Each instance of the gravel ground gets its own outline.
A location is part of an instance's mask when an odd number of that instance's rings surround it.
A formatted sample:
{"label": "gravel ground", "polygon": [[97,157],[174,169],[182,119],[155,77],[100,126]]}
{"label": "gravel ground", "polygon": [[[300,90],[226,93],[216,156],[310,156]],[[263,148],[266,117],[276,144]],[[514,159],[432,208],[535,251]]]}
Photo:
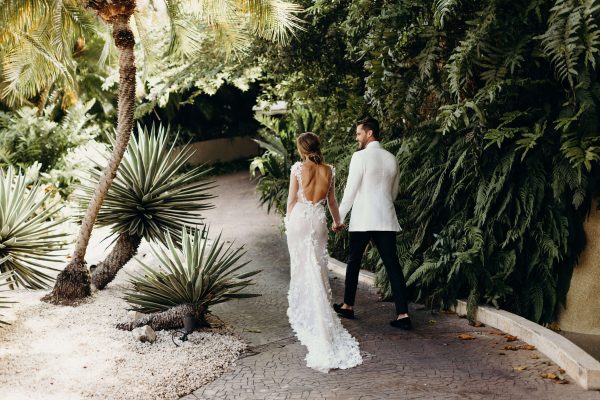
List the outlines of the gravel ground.
{"label": "gravel ground", "polygon": [[[117,330],[115,324],[126,319],[127,305],[121,297],[129,276],[121,271],[114,282],[103,291],[96,293],[91,300],[77,307],[52,306],[39,300],[47,291],[16,291],[8,294],[19,303],[4,313],[13,325],[0,330],[0,400],[33,399],[56,400],[79,399],[175,399],[215,379],[232,366],[245,345],[240,339],[224,330],[194,332],[189,339],[178,348],[174,344],[169,331],[157,332],[157,341],[153,344],[139,342],[128,332]],[[107,230],[102,230],[94,236],[88,260],[93,263],[101,258],[105,246],[98,240]],[[138,254],[146,254],[143,262],[152,264],[151,256],[148,252],[148,245],[143,243]],[[125,266],[126,272],[133,273],[140,265],[134,260]]]}

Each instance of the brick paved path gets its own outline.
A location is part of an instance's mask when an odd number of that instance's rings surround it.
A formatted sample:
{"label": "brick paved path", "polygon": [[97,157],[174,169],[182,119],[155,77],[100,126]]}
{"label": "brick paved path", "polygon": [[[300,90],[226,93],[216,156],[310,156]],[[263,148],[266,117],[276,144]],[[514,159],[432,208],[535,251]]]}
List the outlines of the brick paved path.
{"label": "brick paved path", "polygon": [[[219,178],[217,208],[206,214],[214,232],[222,229],[224,238],[247,244],[248,255],[253,261],[247,268],[260,268],[265,271],[258,276],[256,288],[263,297],[219,305],[213,311],[232,326],[251,346],[233,368],[211,383],[180,400],[209,399],[448,399],[600,399],[600,392],[583,390],[576,383],[560,384],[541,378],[541,374],[549,372],[557,373],[558,367],[536,350],[501,350],[506,345],[518,346],[524,343],[518,341],[508,343],[500,331],[486,327],[475,328],[453,314],[433,314],[416,306],[410,307],[416,329],[408,333],[389,327],[388,320],[394,316],[391,303],[378,302],[376,294],[368,288],[360,287],[357,302],[357,320],[344,320],[344,324],[359,341],[366,360],[360,367],[323,374],[306,368],[304,363],[305,349],[294,338],[286,318],[288,278],[288,262],[286,245],[279,228],[279,219],[259,208],[253,185],[243,172]],[[341,299],[344,283],[334,277],[332,284],[335,299]],[[456,337],[464,332],[476,338],[465,342]]]}

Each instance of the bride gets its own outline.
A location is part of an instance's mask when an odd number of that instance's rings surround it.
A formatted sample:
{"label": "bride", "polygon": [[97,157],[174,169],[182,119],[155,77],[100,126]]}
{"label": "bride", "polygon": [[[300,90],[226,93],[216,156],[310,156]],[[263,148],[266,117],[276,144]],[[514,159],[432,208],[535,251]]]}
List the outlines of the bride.
{"label": "bride", "polygon": [[309,350],[306,359],[307,366],[326,373],[331,369],[344,369],[353,367],[362,363],[362,359],[357,341],[345,329],[331,309],[331,291],[328,279],[327,226],[325,206],[326,201],[335,224],[341,226],[339,211],[335,196],[335,171],[333,167],[324,163],[318,136],[310,132],[300,134],[297,140],[297,147],[303,161],[295,163],[291,168],[290,183],[285,221],[287,240],[291,263],[290,269],[291,275],[288,297],[289,306],[287,313],[291,326],[299,340]]}

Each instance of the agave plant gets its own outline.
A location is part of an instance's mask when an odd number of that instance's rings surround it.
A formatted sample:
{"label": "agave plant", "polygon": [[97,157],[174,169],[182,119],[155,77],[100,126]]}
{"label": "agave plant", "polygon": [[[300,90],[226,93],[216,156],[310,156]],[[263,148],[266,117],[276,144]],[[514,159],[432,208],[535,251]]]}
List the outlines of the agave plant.
{"label": "agave plant", "polygon": [[[174,238],[175,242],[179,242],[182,227],[203,224],[200,212],[214,206],[207,201],[215,197],[207,192],[214,187],[211,181],[202,180],[208,169],[201,166],[183,172],[187,162],[194,152],[189,145],[179,149],[169,144],[169,128],[151,126],[150,132],[145,128],[138,127],[139,137],[131,139],[116,177],[107,195],[96,221],[97,226],[112,226],[112,235],[117,236],[115,246],[109,255],[92,270],[92,282],[96,288],[102,289],[113,280],[118,272],[136,253],[141,240],[165,242],[167,232]],[[90,177],[82,187],[81,204],[88,204],[101,177],[101,169],[93,169]]]}
{"label": "agave plant", "polygon": [[239,262],[244,255],[243,247],[233,248],[233,243],[226,247],[221,240],[221,234],[209,244],[208,228],[183,230],[181,251],[170,235],[166,234],[166,245],[152,251],[159,264],[159,268],[153,268],[140,261],[144,271],[143,275],[133,276],[130,281],[134,288],[127,291],[125,299],[134,310],[149,314],[137,321],[119,324],[118,328],[128,330],[148,324],[155,330],[181,327],[183,317],[190,316],[202,322],[210,306],[235,299],[255,297],[261,294],[241,293],[243,289],[253,284],[250,278],[261,271],[255,270],[250,272],[238,273],[249,261]]}
{"label": "agave plant", "polygon": [[[12,272],[8,273],[4,273],[0,274],[0,288],[12,285]],[[0,296],[0,308],[9,308],[8,304],[14,303],[13,301],[9,301],[7,297],[3,296]],[[8,323],[2,320],[2,316],[0,313],[0,328],[3,325],[9,325]],[[0,293],[7,291],[5,290],[0,290]]]}
{"label": "agave plant", "polygon": [[16,172],[14,168],[10,167],[6,170],[0,170],[0,273],[13,273],[9,278],[12,286],[39,289],[46,288],[54,278],[46,272],[57,270],[50,266],[62,260],[64,256],[58,252],[65,244],[66,234],[59,232],[58,227],[65,219],[53,219],[60,207],[56,202],[45,208],[43,206],[49,194],[39,197],[39,183],[28,188],[26,175],[20,172]]}

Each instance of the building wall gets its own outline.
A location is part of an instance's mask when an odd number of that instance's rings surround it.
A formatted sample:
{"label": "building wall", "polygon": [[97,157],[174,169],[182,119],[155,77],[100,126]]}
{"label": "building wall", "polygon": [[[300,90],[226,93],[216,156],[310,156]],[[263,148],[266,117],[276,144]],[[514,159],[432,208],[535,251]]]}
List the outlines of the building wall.
{"label": "building wall", "polygon": [[245,158],[250,158],[260,154],[261,152],[258,144],[249,137],[236,137],[228,138],[216,139],[192,143],[191,145],[195,151],[194,155],[190,158],[189,162],[193,165],[205,163],[211,164],[237,160]]}
{"label": "building wall", "polygon": [[581,255],[579,264],[574,269],[571,284],[567,297],[566,308],[562,309],[559,316],[559,325],[562,330],[572,332],[591,334],[600,334],[600,211],[596,210],[597,206],[595,201],[589,217],[584,226],[587,238],[587,243],[586,247]]}

